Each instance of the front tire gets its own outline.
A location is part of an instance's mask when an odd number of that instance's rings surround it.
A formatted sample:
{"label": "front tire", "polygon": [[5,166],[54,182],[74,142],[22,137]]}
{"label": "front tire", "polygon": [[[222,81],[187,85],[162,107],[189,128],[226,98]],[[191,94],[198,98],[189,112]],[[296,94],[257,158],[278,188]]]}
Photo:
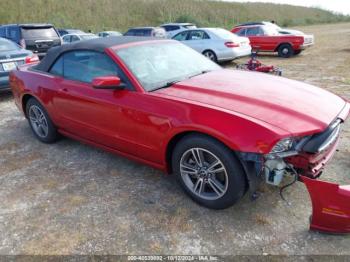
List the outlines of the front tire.
{"label": "front tire", "polygon": [[34,98],[30,98],[26,105],[26,115],[28,119],[29,124],[33,132],[37,139],[44,143],[52,143],[58,140],[58,135],[57,130],[55,127],[44,107]]}
{"label": "front tire", "polygon": [[215,139],[202,135],[189,135],[180,140],[173,151],[172,160],[173,170],[180,184],[186,193],[196,202],[206,207],[214,209],[222,209],[230,207],[242,198],[246,190],[246,180],[244,171],[239,161],[230,149]]}
{"label": "front tire", "polygon": [[289,44],[282,44],[278,49],[278,54],[280,57],[287,58],[291,57],[294,53],[294,52],[291,45]]}

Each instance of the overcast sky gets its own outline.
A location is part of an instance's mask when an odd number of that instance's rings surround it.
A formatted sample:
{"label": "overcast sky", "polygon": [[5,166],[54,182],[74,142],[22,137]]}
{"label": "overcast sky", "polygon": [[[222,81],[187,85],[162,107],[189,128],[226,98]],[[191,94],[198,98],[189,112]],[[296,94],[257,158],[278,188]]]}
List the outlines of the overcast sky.
{"label": "overcast sky", "polygon": [[329,10],[341,13],[350,15],[350,0],[222,0],[225,1],[248,2],[267,2],[276,3],[287,4],[305,6],[318,7]]}

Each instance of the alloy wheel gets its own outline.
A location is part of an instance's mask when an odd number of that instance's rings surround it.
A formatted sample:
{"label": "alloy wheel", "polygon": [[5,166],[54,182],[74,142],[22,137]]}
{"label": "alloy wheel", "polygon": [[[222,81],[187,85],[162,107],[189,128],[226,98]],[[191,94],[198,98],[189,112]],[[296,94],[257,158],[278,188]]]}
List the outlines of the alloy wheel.
{"label": "alloy wheel", "polygon": [[209,151],[205,149],[201,148],[191,148],[184,153],[181,158],[180,163],[180,170],[181,176],[185,184],[190,191],[199,197],[203,199],[210,200],[215,200],[220,198],[226,193],[228,186],[228,177],[227,172],[225,167],[221,161],[216,155]]}
{"label": "alloy wheel", "polygon": [[208,52],[204,52],[204,56],[205,56],[211,60],[214,61],[216,60],[216,57],[214,53],[210,51],[206,51]]}
{"label": "alloy wheel", "polygon": [[39,137],[43,138],[47,137],[49,130],[47,120],[44,113],[43,112],[38,106],[34,105],[32,105],[29,110],[29,117],[31,125],[32,126],[34,131]]}

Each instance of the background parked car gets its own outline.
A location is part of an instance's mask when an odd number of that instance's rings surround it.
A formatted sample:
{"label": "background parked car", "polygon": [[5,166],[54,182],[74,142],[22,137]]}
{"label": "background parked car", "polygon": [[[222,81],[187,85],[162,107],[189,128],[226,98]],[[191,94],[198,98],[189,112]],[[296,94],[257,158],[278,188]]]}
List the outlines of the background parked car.
{"label": "background parked car", "polygon": [[194,24],[190,23],[169,23],[159,26],[165,29],[168,38],[172,38],[175,35],[181,31],[188,29],[195,29],[198,27]]}
{"label": "background parked car", "polygon": [[244,36],[249,37],[252,48],[265,52],[277,52],[280,57],[288,58],[289,56],[300,54],[304,49],[313,45],[314,43],[314,39],[312,35],[303,35],[281,34],[275,27],[268,25],[245,25],[241,26],[233,27],[232,32],[240,36]]}
{"label": "background parked car", "polygon": [[6,38],[13,41],[21,46],[26,49],[31,51],[37,54],[41,58],[46,55],[47,50],[54,46],[61,46],[61,41],[60,36],[54,26],[50,24],[11,24],[9,25],[4,25],[0,26],[0,37]]}
{"label": "background parked car", "polygon": [[58,29],[58,32],[61,37],[67,34],[82,34],[86,32],[81,31],[83,30],[75,29]]}
{"label": "background parked car", "polygon": [[30,51],[24,49],[20,46],[13,42],[9,40],[4,38],[0,38],[0,91],[9,89],[9,72],[14,69],[16,69],[16,67],[25,63],[30,63],[39,61],[39,58]]}
{"label": "background parked car", "polygon": [[104,31],[97,33],[97,36],[102,37],[118,36],[122,36],[122,33],[115,31]]}
{"label": "background parked car", "polygon": [[98,36],[94,34],[81,33],[79,34],[69,34],[62,36],[63,44],[67,44],[79,41],[92,39],[97,38],[98,38]]}
{"label": "background parked car", "polygon": [[292,29],[282,28],[275,23],[264,21],[260,22],[252,22],[244,23],[237,26],[241,26],[256,25],[264,25],[271,26],[277,30],[280,34],[285,34],[300,35],[304,35],[306,34],[301,31]]}
{"label": "background parked car", "polygon": [[240,37],[224,29],[220,28],[197,28],[199,29],[187,30],[183,31],[174,36],[173,39],[180,41],[185,44],[192,48],[201,53],[213,61],[217,62],[228,61],[232,60],[239,57],[251,55],[251,47],[248,38],[244,37]]}
{"label": "background parked car", "polygon": [[166,32],[164,28],[158,27],[134,27],[136,28],[131,28],[123,35],[126,36],[136,36],[151,37],[155,37],[166,38]]}

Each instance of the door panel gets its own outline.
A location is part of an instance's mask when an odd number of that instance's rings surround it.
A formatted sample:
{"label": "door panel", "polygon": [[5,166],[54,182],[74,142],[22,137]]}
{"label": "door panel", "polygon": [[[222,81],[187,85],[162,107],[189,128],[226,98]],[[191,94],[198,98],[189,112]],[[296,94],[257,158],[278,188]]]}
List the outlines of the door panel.
{"label": "door panel", "polygon": [[75,135],[108,147],[154,162],[160,163],[161,159],[159,155],[159,151],[162,141],[161,136],[165,136],[164,130],[168,130],[169,122],[166,118],[154,114],[158,109],[151,97],[144,94],[126,90],[98,90],[93,88],[90,84],[80,83],[74,81],[62,79],[60,83],[61,88],[56,97],[54,102],[56,107],[60,108],[60,120],[64,130]]}
{"label": "door panel", "polygon": [[[159,163],[162,159],[159,155],[159,149],[161,145],[162,128],[158,127],[168,122],[162,118],[151,112],[157,112],[156,104],[149,95],[137,92],[129,87],[130,83],[112,60],[108,60],[105,54],[96,54],[90,51],[75,51],[71,53],[67,53],[60,57],[50,71],[51,74],[56,74],[57,94],[52,101],[58,115],[58,122],[61,129],[73,135],[114,149],[119,151],[143,158],[150,161]],[[107,75],[118,75],[127,86],[124,90],[100,89],[94,89],[91,83],[93,78]]]}

